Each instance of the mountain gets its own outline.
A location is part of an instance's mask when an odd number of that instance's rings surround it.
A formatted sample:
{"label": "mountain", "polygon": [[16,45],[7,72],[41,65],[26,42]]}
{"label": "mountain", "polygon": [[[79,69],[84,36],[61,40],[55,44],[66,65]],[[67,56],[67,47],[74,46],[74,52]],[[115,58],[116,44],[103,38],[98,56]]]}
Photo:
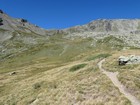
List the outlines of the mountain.
{"label": "mountain", "polygon": [[96,20],[85,25],[72,27],[73,28],[64,29],[63,31],[67,33],[68,34],[72,37],[76,36],[87,37],[92,37],[98,40],[99,39],[101,39],[107,36],[110,36],[111,35],[120,39],[123,40],[123,41],[131,46],[135,46],[140,47],[140,41],[139,43],[140,37],[140,19],[107,19],[109,20],[105,19],[98,19],[100,20]]}
{"label": "mountain", "polygon": [[48,37],[48,36],[52,35],[57,34],[58,30],[46,30],[36,25],[34,25],[28,22],[28,20],[20,18],[20,19],[13,18],[9,16],[1,10],[0,11],[0,17],[1,21],[0,28],[0,50],[1,54],[0,55],[3,59],[3,56],[12,55],[10,54],[26,51],[32,47],[43,43],[47,41]]}
{"label": "mountain", "polygon": [[140,64],[129,64],[121,66],[118,63],[118,58],[123,55],[133,57],[132,60],[133,62],[136,54],[139,58],[140,50],[140,19],[99,19],[84,25],[78,26],[73,27],[60,30],[47,30],[40,27],[32,24],[26,19],[18,18],[20,19],[13,18],[9,16],[0,9],[0,105],[139,105],[140,95]]}
{"label": "mountain", "polygon": [[[76,36],[91,37],[95,37],[93,38],[100,37],[104,37],[108,35],[114,35],[117,37],[129,37],[132,41],[134,38],[134,41],[137,40],[138,36],[140,33],[140,19],[99,19],[91,22],[87,24],[81,26],[77,26],[65,29],[59,30],[46,30],[41,28],[36,25],[34,25],[30,23],[25,19],[18,19],[12,18],[10,17],[1,10],[0,17],[1,18],[3,19],[3,26],[2,24],[0,28],[2,33],[3,30],[2,36],[1,34],[0,38],[1,36],[0,42],[4,41],[13,37],[13,33],[20,34],[25,33],[29,34],[33,34],[41,36],[48,36],[58,34],[64,34],[68,36]],[[135,37],[131,38],[132,36],[137,36]]]}
{"label": "mountain", "polygon": [[[1,10],[0,15],[1,20],[2,18],[2,25],[0,25],[0,45],[1,59],[10,55],[10,56],[14,56],[18,54],[20,52],[25,52],[32,48],[36,46],[40,46],[42,44],[47,44],[49,41],[50,36],[58,36],[62,35],[64,39],[72,39],[76,37],[88,38],[89,37],[94,39],[95,40],[103,39],[103,38],[107,37],[112,36],[119,39],[124,41],[124,43],[130,46],[139,47],[140,47],[140,23],[140,19],[101,19],[93,21],[87,24],[81,26],[77,26],[65,29],[59,30],[46,30],[30,23],[25,19],[16,19],[9,16]],[[93,45],[95,43],[94,41]]]}
{"label": "mountain", "polygon": [[107,34],[139,34],[140,28],[140,19],[99,19],[94,21],[93,21],[87,24],[82,26],[78,26],[66,29],[67,31],[72,32],[87,32],[85,31],[92,32],[105,34],[109,33]]}

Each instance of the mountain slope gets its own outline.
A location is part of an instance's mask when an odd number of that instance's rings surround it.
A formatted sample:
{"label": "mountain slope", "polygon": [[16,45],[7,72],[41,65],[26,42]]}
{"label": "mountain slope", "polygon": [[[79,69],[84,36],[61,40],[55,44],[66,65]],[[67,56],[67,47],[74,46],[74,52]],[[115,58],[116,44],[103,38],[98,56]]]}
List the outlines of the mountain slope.
{"label": "mountain slope", "polygon": [[106,62],[103,64],[103,68],[110,71],[117,71],[118,73],[117,77],[126,88],[128,92],[139,100],[140,98],[139,91],[140,93],[140,85],[139,87],[140,79],[139,73],[140,65],[132,65],[118,66],[118,57],[122,55],[129,55],[140,54],[140,50],[139,49],[140,45],[139,24],[140,19],[131,19],[133,20],[123,19],[108,20],[104,19],[100,20],[96,20],[87,24],[82,26],[78,26],[66,29],[60,30],[45,30],[37,26],[30,23],[25,19],[15,19],[10,17],[1,11],[0,12],[0,79],[0,105],[96,105],[132,105],[131,100],[127,99],[124,94],[120,92],[118,88],[113,84],[109,78],[100,71],[97,65],[99,61],[105,58]]}
{"label": "mountain slope", "polygon": [[131,46],[140,47],[140,19],[108,19],[110,20],[104,19],[98,19],[100,20],[96,20],[85,25],[79,26],[74,27],[62,30],[68,34],[68,37],[73,37],[77,36],[86,37],[91,37],[97,40],[106,37],[110,36],[110,35],[120,39],[124,41],[126,43]]}
{"label": "mountain slope", "polygon": [[87,31],[99,33],[103,33],[106,34],[104,33],[117,34],[128,34],[132,33],[137,34],[140,32],[140,19],[100,19],[93,21],[85,25],[79,26],[74,27],[66,29],[67,31],[72,32],[83,32]]}
{"label": "mountain slope", "polygon": [[25,52],[35,47],[36,46],[41,46],[47,44],[50,42],[49,37],[53,35],[54,37],[54,41],[54,43],[57,38],[55,38],[57,35],[64,39],[62,42],[65,40],[70,39],[74,39],[77,37],[86,38],[90,37],[94,40],[92,44],[91,45],[95,46],[99,40],[103,39],[103,38],[112,36],[115,38],[122,40],[124,45],[132,46],[136,47],[140,47],[140,37],[139,33],[140,27],[140,20],[138,19],[129,20],[127,19],[120,19],[108,20],[104,19],[96,20],[87,24],[82,26],[78,26],[66,29],[60,30],[46,30],[39,27],[30,23],[25,19],[17,19],[9,17],[8,15],[3,12],[1,12],[0,15],[0,17],[3,21],[3,25],[0,26],[0,53],[1,51],[0,58],[1,60],[6,57],[10,57],[15,56],[21,53],[21,52]]}
{"label": "mountain slope", "polygon": [[18,19],[12,18],[10,17],[1,10],[0,15],[0,19],[2,20],[2,24],[0,26],[0,56],[0,60],[4,58],[5,57],[17,55],[19,53],[24,52],[28,50],[33,47],[40,45],[46,42],[47,42],[48,36],[52,35],[57,33],[57,30],[51,30],[49,31],[41,28],[28,22],[26,19]]}

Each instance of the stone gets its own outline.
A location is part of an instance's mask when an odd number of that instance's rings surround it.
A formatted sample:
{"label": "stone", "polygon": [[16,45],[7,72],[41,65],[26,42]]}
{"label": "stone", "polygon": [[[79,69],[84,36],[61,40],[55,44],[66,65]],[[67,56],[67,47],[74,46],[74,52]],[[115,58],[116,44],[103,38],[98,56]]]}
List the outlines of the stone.
{"label": "stone", "polygon": [[129,58],[124,56],[120,56],[119,59],[119,65],[125,65],[129,60]]}
{"label": "stone", "polygon": [[25,23],[29,22],[25,19],[21,19],[21,22]]}
{"label": "stone", "polygon": [[10,75],[16,75],[18,73],[14,72],[11,72]]}

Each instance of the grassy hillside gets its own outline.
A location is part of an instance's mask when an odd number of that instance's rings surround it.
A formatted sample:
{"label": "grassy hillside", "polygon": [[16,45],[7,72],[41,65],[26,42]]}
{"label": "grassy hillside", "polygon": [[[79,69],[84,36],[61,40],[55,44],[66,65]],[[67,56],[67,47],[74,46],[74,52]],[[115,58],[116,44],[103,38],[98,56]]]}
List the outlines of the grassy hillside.
{"label": "grassy hillside", "polygon": [[[130,105],[130,103],[118,90],[107,77],[100,72],[97,66],[98,58],[97,60],[88,62],[85,62],[81,60],[67,63],[64,63],[64,65],[53,65],[45,63],[40,63],[38,60],[38,63],[29,65],[27,66],[16,68],[16,70],[17,74],[11,76],[6,73],[6,74],[1,75],[1,78],[3,78],[0,90],[1,89],[0,99],[1,104],[12,104],[19,105],[36,104],[47,105],[45,104],[54,105],[59,105],[80,104],[78,105],[85,104],[87,105],[92,104],[97,104],[101,105],[103,104],[108,105],[112,105],[112,104],[116,105],[119,103],[120,105],[124,105],[125,104]],[[81,65],[81,63],[83,63],[87,65],[83,67],[78,70],[71,72],[71,68],[72,68],[77,65]],[[35,70],[41,71],[39,73],[35,72]],[[42,71],[43,68],[43,73]]]}
{"label": "grassy hillside", "polygon": [[[34,105],[70,105],[74,104],[81,105],[126,105],[131,105],[130,101],[121,93],[119,91],[113,84],[110,79],[99,70],[97,64],[100,60],[105,58],[108,60],[112,59],[115,56],[113,55],[118,53],[118,51],[123,51],[122,49],[126,46],[123,41],[112,36],[107,37],[98,41],[91,38],[86,38],[76,37],[73,39],[68,39],[63,35],[55,35],[49,37],[45,39],[37,36],[35,38],[36,44],[27,45],[23,43],[18,44],[19,40],[17,36],[13,38],[10,42],[5,42],[4,45],[8,48],[25,48],[27,49],[17,53],[15,52],[10,54],[14,56],[9,57],[9,55],[4,55],[7,57],[1,57],[2,61],[0,63],[1,67],[0,68],[0,105],[29,105],[27,104]],[[104,66],[111,68],[108,70],[114,70],[114,65],[104,64],[110,66]],[[120,76],[119,74],[119,79],[123,82],[128,81]],[[15,72],[15,75],[10,73]],[[24,35],[22,39],[26,37]],[[8,45],[5,43],[11,43]]]}

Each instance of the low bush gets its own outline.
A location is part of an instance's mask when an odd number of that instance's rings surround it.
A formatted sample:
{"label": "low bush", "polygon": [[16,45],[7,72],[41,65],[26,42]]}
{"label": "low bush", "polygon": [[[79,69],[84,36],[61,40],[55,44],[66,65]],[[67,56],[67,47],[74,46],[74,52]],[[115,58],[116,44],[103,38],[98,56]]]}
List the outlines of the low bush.
{"label": "low bush", "polygon": [[76,65],[72,67],[71,67],[69,71],[73,72],[85,67],[87,64],[80,64]]}

